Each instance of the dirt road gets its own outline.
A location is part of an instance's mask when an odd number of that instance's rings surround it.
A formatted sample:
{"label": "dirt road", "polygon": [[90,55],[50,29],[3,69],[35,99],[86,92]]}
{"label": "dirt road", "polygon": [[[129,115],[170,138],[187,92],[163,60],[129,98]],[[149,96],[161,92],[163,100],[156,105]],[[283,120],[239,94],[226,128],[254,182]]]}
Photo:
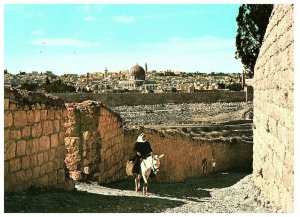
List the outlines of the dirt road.
{"label": "dirt road", "polygon": [[31,189],[25,192],[13,193],[5,193],[4,198],[4,211],[8,213],[219,213],[258,212],[263,213],[276,211],[270,207],[263,207],[259,202],[259,191],[254,185],[252,178],[248,173],[230,172],[224,173],[211,174],[203,177],[189,179],[183,182],[171,183],[158,183],[154,180],[150,180],[149,189],[150,193],[147,197],[143,196],[141,192],[136,193],[134,190],[134,184],[133,180],[125,180],[105,185],[100,186],[96,183],[77,183],[74,191],[69,191],[47,188]]}

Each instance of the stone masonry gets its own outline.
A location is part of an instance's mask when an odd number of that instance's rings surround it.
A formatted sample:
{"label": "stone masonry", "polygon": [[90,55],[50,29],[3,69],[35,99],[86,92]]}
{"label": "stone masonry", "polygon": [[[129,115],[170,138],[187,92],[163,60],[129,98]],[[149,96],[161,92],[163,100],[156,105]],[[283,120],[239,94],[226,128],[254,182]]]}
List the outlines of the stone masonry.
{"label": "stone masonry", "polygon": [[[193,139],[179,132],[171,131],[160,131],[148,129],[123,129],[122,120],[119,115],[99,102],[93,101],[85,101],[81,103],[73,103],[67,104],[67,110],[66,133],[65,144],[68,151],[65,161],[70,177],[76,180],[93,180],[102,183],[107,183],[124,179],[126,175],[125,167],[127,160],[133,156],[132,150],[139,133],[145,132],[152,145],[155,154],[165,154],[159,176],[155,180],[161,182],[181,181],[191,177],[201,176],[209,173],[236,168],[236,169],[251,170],[252,158],[252,142],[223,140],[218,139],[208,140]],[[212,166],[214,161],[216,164],[215,168]]]}
{"label": "stone masonry", "polygon": [[177,131],[160,131],[148,129],[123,129],[122,120],[119,115],[100,102],[92,101],[85,101],[81,103],[65,103],[61,100],[48,97],[42,94],[18,91],[6,89],[5,94],[5,191],[21,191],[33,186],[60,186],[72,188],[75,183],[69,180],[83,180],[96,181],[100,183],[108,183],[126,178],[125,166],[127,161],[133,154],[132,150],[137,137],[141,132],[145,132],[152,145],[155,154],[165,154],[159,175],[154,181],[163,182],[181,181],[191,177],[200,176],[210,173],[234,168],[251,170],[252,154],[252,142],[214,139],[210,140],[204,139],[194,139]]}
{"label": "stone masonry", "polygon": [[41,94],[30,92],[24,92],[11,89],[5,88],[4,105],[4,183],[5,191],[21,191],[33,186],[52,186],[71,189],[75,186],[73,181],[65,177],[64,158],[65,154],[64,137],[64,118],[66,114],[65,104],[61,99],[57,99]]}
{"label": "stone masonry", "polygon": [[254,144],[253,171],[255,184],[260,188],[265,200],[272,203],[284,212],[292,212],[294,204],[294,23],[293,19],[294,13],[294,5],[274,5],[270,20],[255,68],[254,85]]}
{"label": "stone masonry", "polygon": [[[147,139],[151,144],[153,150],[153,154],[165,154],[161,161],[161,166],[159,174],[155,179],[155,181],[162,182],[169,182],[182,181],[190,177],[196,177],[215,172],[225,171],[229,169],[251,170],[252,158],[252,142],[230,141],[219,140],[193,139],[179,132],[170,130],[166,131],[159,131],[151,129],[137,130],[139,129],[134,129],[130,130],[126,130],[124,138],[124,154],[127,156],[131,156],[133,147],[138,136],[142,131],[147,135]],[[127,159],[124,159],[124,165]],[[215,167],[213,165],[215,161]]]}
{"label": "stone masonry", "polygon": [[123,142],[123,133],[122,122],[119,116],[101,103],[94,101],[85,101],[81,103],[71,103],[67,104],[67,120],[65,124],[66,128],[66,133],[65,144],[68,151],[65,161],[70,177],[76,180],[80,180],[84,179],[93,180],[101,182],[108,182],[118,180],[121,178],[122,171],[124,168],[124,164],[121,164],[123,156],[122,146]]}

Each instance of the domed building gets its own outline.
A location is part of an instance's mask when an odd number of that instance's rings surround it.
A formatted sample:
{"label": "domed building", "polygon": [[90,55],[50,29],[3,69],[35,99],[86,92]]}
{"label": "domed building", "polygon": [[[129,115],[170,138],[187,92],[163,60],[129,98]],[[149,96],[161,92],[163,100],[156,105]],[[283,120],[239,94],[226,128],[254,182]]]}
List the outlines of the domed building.
{"label": "domed building", "polygon": [[142,67],[137,64],[136,64],[129,70],[129,74],[126,80],[120,81],[119,83],[122,87],[122,89],[134,90],[141,89],[141,86],[144,84],[146,76],[145,70]]}
{"label": "domed building", "polygon": [[145,74],[146,74],[144,69],[140,66],[138,64],[134,65],[132,68],[131,66],[130,73],[132,77],[133,75],[134,80],[143,80],[144,82],[145,78]]}

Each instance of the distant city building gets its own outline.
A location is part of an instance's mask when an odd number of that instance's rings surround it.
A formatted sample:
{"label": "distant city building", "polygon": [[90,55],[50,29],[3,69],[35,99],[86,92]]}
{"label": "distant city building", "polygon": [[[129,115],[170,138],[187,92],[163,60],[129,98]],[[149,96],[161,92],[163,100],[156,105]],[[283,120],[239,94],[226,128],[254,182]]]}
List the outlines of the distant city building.
{"label": "distant city building", "polygon": [[130,68],[129,75],[126,80],[119,81],[119,85],[120,85],[122,89],[133,90],[139,90],[143,89],[140,87],[144,84],[146,76],[145,70],[140,66],[137,64]]}

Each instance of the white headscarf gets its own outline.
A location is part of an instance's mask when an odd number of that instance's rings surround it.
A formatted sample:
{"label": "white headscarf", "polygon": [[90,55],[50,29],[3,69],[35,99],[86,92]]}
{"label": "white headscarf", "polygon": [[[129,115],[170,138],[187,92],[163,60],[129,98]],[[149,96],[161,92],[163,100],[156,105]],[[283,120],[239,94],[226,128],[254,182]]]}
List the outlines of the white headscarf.
{"label": "white headscarf", "polygon": [[138,142],[144,142],[147,140],[144,138],[145,134],[143,133],[142,133],[138,136],[137,141]]}

